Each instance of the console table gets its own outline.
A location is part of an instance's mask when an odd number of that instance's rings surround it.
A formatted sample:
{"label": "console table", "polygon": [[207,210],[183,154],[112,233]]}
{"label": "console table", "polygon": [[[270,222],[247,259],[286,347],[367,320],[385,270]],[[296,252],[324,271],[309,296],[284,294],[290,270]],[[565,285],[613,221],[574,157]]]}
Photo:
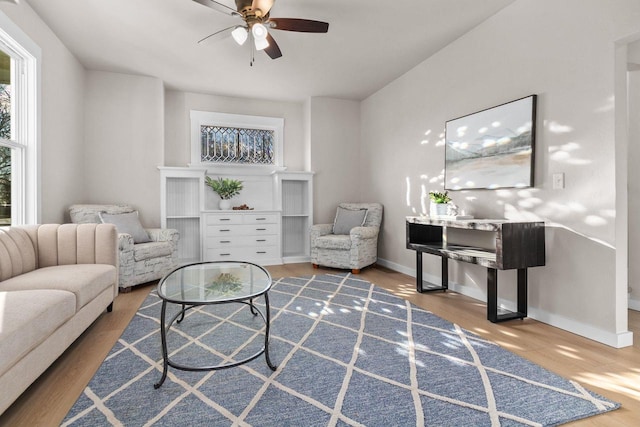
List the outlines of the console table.
{"label": "console table", "polygon": [[[520,319],[527,316],[527,267],[545,266],[545,222],[523,222],[504,220],[483,220],[479,219],[463,220],[453,220],[424,217],[406,217],[406,248],[416,251],[416,276],[418,292],[443,291],[448,290],[448,259],[481,265],[487,268],[487,319],[494,323],[513,319]],[[517,268],[517,311],[498,314],[497,295],[498,270],[509,270]],[[448,243],[446,237],[446,229],[477,230],[490,233],[495,240],[495,247],[476,247],[463,244]],[[440,256],[442,260],[442,285],[438,287],[423,288],[422,253]]]}

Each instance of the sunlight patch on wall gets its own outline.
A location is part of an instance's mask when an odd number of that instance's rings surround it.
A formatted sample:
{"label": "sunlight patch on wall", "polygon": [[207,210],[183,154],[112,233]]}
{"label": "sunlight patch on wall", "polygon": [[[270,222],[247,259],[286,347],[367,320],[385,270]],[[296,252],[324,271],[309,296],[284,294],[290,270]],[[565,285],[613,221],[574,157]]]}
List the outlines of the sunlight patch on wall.
{"label": "sunlight patch on wall", "polygon": [[595,215],[587,215],[584,220],[585,224],[596,227],[597,226],[604,226],[608,224],[607,220],[599,216]]}
{"label": "sunlight patch on wall", "polygon": [[[421,145],[424,145],[429,144],[430,140],[426,138],[421,141]],[[424,133],[425,136],[429,136],[431,133],[431,128]]]}
{"label": "sunlight patch on wall", "polygon": [[554,121],[545,124],[549,131],[556,134],[562,134],[569,133],[573,131],[573,129],[571,126],[565,125],[560,124]]}
{"label": "sunlight patch on wall", "polygon": [[410,177],[407,176],[406,179],[406,203],[407,207],[410,207],[411,205],[410,197],[411,193],[411,184]]}
{"label": "sunlight patch on wall", "polygon": [[579,143],[573,141],[557,146],[553,146],[548,148],[548,152],[550,153],[550,159],[554,161],[575,165],[588,165],[592,163],[592,160],[588,159],[577,158],[573,153],[583,148]]}
{"label": "sunlight patch on wall", "polygon": [[605,113],[609,112],[614,111],[615,107],[615,97],[616,96],[612,95],[605,100],[603,105],[598,108],[594,109],[596,113]]}
{"label": "sunlight patch on wall", "polygon": [[505,202],[504,206],[505,218],[509,220],[524,221],[543,221],[544,219],[535,213],[531,211],[523,211],[511,204]]}

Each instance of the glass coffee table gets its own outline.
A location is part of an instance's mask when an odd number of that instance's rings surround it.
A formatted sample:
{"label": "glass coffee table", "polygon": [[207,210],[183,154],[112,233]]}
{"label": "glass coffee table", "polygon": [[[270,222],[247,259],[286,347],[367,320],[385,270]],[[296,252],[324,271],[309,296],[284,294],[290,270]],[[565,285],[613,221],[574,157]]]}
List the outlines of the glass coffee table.
{"label": "glass coffee table", "polygon": [[[204,371],[224,369],[240,365],[255,359],[263,354],[270,369],[275,371],[277,367],[271,361],[269,355],[269,342],[270,312],[268,292],[272,285],[271,275],[262,267],[248,262],[221,261],[217,262],[205,262],[186,264],[175,269],[163,277],[157,287],[158,296],[162,299],[161,318],[161,333],[163,364],[162,378],[153,386],[157,389],[164,383],[170,366],[177,369],[188,371]],[[185,313],[194,308],[206,305],[225,304],[231,303],[247,304],[252,315],[261,317],[265,325],[264,346],[251,356],[233,362],[210,366],[190,366],[172,361],[168,353],[167,334],[174,323],[181,323],[185,318]],[[167,324],[167,304],[174,304],[182,306]],[[265,304],[264,313],[252,302],[259,297],[263,297]]]}

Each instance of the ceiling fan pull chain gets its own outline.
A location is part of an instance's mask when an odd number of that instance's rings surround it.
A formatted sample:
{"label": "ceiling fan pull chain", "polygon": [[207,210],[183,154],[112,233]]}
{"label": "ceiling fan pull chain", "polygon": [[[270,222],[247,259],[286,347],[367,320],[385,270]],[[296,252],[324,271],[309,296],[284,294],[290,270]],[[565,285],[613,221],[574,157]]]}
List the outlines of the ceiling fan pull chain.
{"label": "ceiling fan pull chain", "polygon": [[252,68],[254,61],[255,63],[255,48],[254,43],[251,43],[250,56],[250,65]]}

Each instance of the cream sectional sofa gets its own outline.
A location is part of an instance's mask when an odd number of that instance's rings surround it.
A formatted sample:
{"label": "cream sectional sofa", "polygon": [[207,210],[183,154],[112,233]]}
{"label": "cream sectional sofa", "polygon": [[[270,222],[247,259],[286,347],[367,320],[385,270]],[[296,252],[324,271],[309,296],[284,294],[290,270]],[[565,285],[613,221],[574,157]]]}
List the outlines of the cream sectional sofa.
{"label": "cream sectional sofa", "polygon": [[27,387],[36,379],[106,310],[111,311],[118,291],[117,234],[115,226],[108,224],[48,224],[5,228],[0,229],[0,413],[4,412]]}

